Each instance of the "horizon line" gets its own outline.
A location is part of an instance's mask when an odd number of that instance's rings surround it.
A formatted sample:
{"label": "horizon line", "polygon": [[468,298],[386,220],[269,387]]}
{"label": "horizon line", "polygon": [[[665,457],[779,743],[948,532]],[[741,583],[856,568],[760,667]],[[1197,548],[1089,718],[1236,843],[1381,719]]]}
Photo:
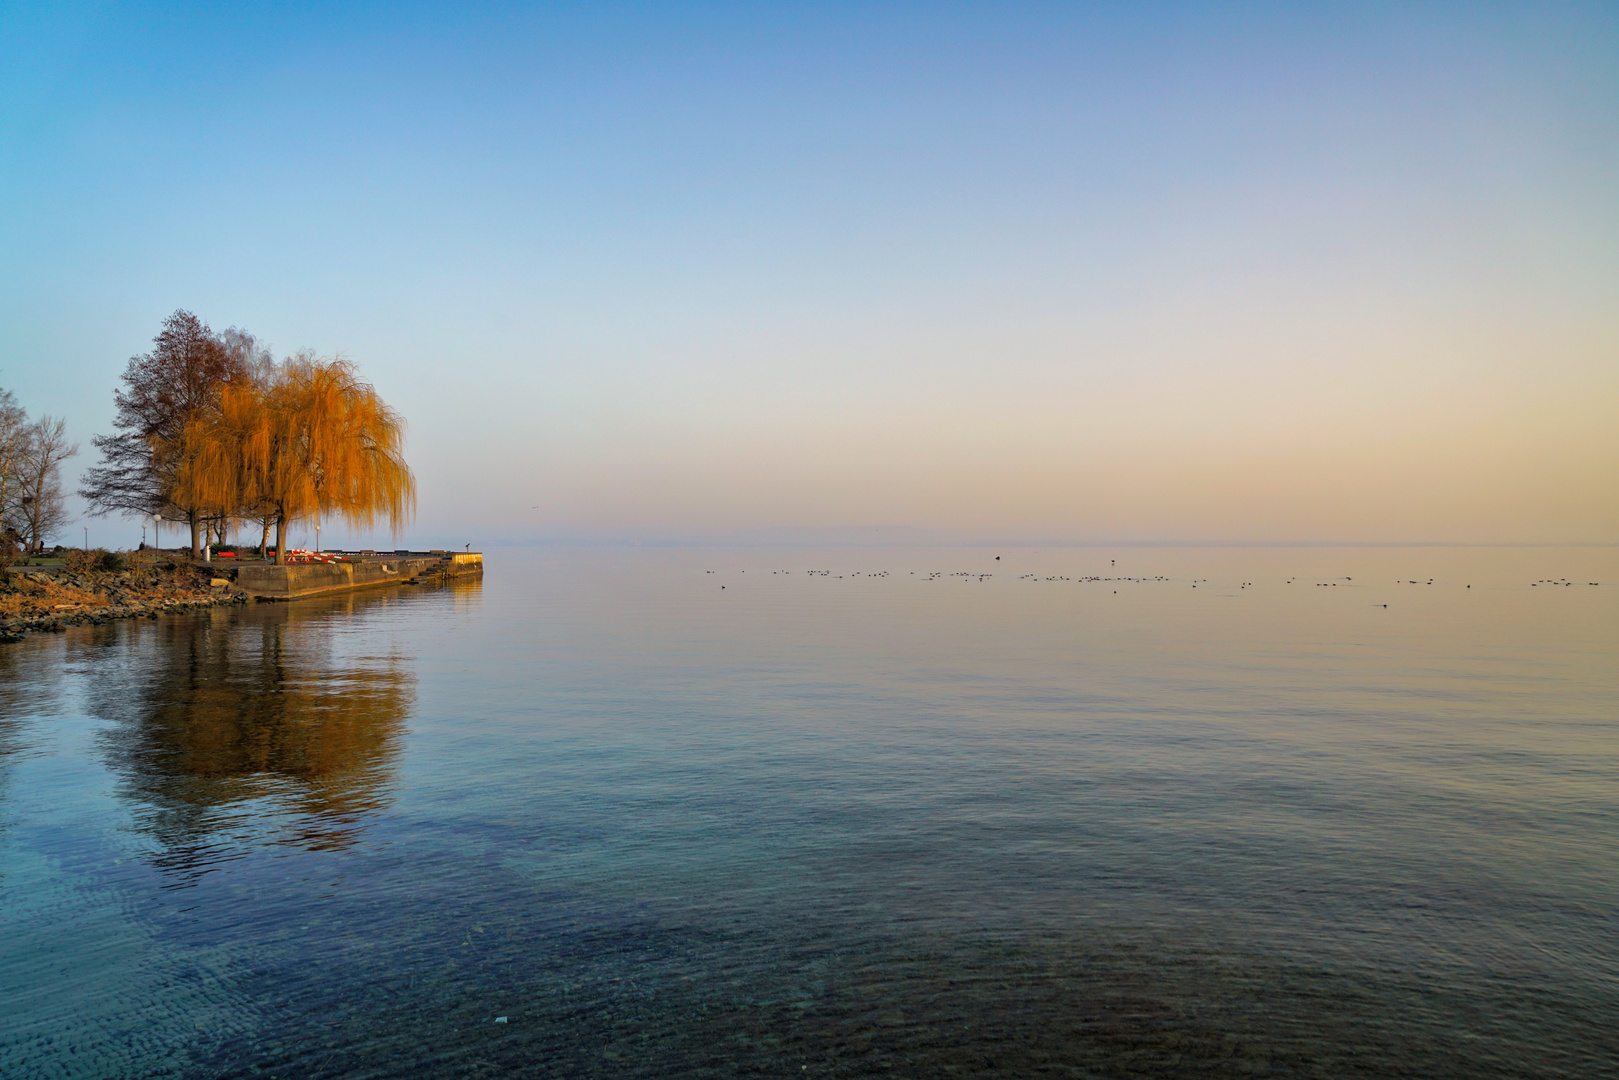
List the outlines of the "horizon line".
{"label": "horizon line", "polygon": [[1057,548],[1449,548],[1525,548],[1538,547],[1619,548],[1619,541],[1419,541],[1399,540],[1377,541],[1312,540],[1083,540],[1061,539],[1027,540],[798,540],[743,540],[658,538],[562,537],[497,541],[487,546],[498,547],[707,547],[756,548],[802,547],[807,548]]}

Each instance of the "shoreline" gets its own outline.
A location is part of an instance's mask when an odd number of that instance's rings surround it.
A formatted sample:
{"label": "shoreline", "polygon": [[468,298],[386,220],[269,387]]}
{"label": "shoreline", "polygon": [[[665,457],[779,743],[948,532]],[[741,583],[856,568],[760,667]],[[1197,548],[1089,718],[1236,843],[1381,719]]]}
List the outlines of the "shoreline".
{"label": "shoreline", "polygon": [[378,552],[344,553],[344,561],[299,563],[281,566],[256,560],[197,562],[185,556],[138,557],[125,570],[69,570],[64,567],[10,567],[0,579],[0,644],[20,641],[30,633],[53,633],[84,625],[102,625],[114,619],[151,618],[214,607],[294,600],[393,585],[411,585],[482,575],[482,553]]}
{"label": "shoreline", "polygon": [[11,567],[0,581],[0,643],[18,642],[31,632],[60,633],[73,626],[102,625],[114,619],[149,618],[205,608],[249,603],[251,596],[205,566],[178,560],[143,560],[139,564],[120,571],[71,571],[57,567],[33,568]]}

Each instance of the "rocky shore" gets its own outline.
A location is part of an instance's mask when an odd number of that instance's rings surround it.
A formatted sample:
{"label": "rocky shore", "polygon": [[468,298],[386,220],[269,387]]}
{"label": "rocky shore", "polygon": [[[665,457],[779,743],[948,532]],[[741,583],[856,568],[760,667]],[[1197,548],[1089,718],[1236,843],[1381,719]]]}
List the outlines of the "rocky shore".
{"label": "rocky shore", "polygon": [[30,631],[61,631],[73,625],[103,624],[112,619],[147,617],[214,606],[247,603],[249,596],[209,568],[171,561],[145,564],[119,571],[90,571],[44,570],[28,573],[14,569],[0,578],[0,642],[17,642]]}

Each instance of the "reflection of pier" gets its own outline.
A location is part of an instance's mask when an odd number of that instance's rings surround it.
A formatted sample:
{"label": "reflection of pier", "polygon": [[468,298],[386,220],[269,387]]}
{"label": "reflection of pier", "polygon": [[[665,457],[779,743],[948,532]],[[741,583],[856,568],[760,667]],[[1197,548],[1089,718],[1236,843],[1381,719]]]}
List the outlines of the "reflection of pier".
{"label": "reflection of pier", "polygon": [[357,840],[367,820],[391,802],[397,758],[416,689],[410,658],[334,648],[331,618],[398,601],[385,593],[287,605],[260,605],[134,628],[120,653],[125,670],[104,673],[102,686],[89,697],[90,712],[108,724],[99,738],[108,762],[121,777],[120,794],[134,805],[136,826],[158,842],[158,865],[192,874],[267,842],[315,850],[347,847]]}
{"label": "reflection of pier", "polygon": [[452,580],[460,577],[481,576],[483,569],[481,553],[457,552],[329,552],[337,561],[280,566],[267,563],[247,562],[233,568],[235,584],[258,599],[290,599],[380,586]]}

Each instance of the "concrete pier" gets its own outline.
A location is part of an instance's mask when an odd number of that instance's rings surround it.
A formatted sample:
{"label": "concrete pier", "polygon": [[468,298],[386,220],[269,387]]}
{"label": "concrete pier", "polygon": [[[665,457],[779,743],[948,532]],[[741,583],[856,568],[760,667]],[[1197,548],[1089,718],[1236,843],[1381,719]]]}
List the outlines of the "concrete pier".
{"label": "concrete pier", "polygon": [[481,576],[483,569],[481,553],[432,551],[403,553],[341,552],[342,561],[302,563],[281,566],[254,560],[230,566],[223,559],[211,564],[221,576],[230,578],[236,586],[258,599],[287,600],[374,587],[442,580],[467,576]]}

